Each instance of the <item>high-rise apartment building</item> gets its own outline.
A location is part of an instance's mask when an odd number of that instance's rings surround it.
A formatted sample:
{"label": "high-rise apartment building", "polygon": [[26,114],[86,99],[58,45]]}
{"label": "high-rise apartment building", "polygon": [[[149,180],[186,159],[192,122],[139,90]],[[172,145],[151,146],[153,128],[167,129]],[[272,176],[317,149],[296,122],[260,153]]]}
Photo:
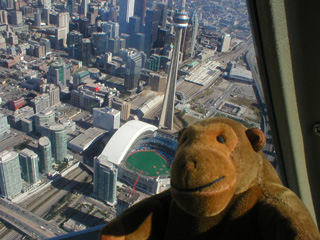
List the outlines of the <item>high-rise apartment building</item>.
{"label": "high-rise apartment building", "polygon": [[54,123],[55,121],[55,113],[53,109],[49,108],[45,110],[36,114],[34,118],[35,125],[35,129],[37,133],[42,133],[42,127],[47,123]]}
{"label": "high-rise apartment building", "polygon": [[96,157],[94,160],[94,194],[98,199],[106,202],[111,205],[114,205],[116,202],[116,185],[118,173],[118,170],[116,166],[108,161],[108,160],[100,156],[101,157]]}
{"label": "high-rise apartment building", "polygon": [[93,111],[93,125],[94,127],[98,127],[109,131],[114,131],[120,128],[120,111],[117,110],[112,108],[106,107],[104,108],[94,108]]}
{"label": "high-rise apartment building", "polygon": [[19,158],[21,169],[22,177],[25,181],[30,183],[33,184],[37,183],[40,179],[39,166],[39,159],[38,155],[31,150],[26,148],[22,150],[21,150],[19,154]]}
{"label": "high-rise apartment building", "polygon": [[44,84],[40,85],[40,92],[41,94],[46,93],[49,95],[49,105],[50,107],[55,106],[59,104],[60,104],[60,91],[59,87],[53,84]]}
{"label": "high-rise apartment building", "polygon": [[52,169],[52,165],[53,161],[52,156],[52,150],[51,143],[48,137],[41,137],[39,140],[38,146],[39,152],[39,162],[40,170],[48,174]]}
{"label": "high-rise apartment building", "polygon": [[10,152],[5,150],[5,151],[1,152],[0,155],[0,192],[2,196],[10,198],[20,193],[22,189],[22,183],[20,167],[19,161],[19,157],[18,153],[14,152]]}
{"label": "high-rise apartment building", "polygon": [[52,147],[52,155],[56,163],[60,163],[64,161],[64,160],[67,156],[67,135],[66,131],[65,126],[61,125],[50,125],[52,126],[48,126],[48,128],[44,133],[49,139],[51,143]]}
{"label": "high-rise apartment building", "polygon": [[40,112],[40,111],[44,111],[46,109],[50,107],[50,101],[49,94],[45,93],[42,94],[36,97],[32,100],[31,101],[31,105],[34,109],[34,111],[36,114]]}

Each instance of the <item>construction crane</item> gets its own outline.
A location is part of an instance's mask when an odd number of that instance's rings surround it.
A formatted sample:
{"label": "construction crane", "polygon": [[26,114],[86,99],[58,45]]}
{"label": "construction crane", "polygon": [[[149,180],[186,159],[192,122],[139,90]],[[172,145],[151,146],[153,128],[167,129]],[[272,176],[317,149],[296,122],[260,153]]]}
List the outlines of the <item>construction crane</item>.
{"label": "construction crane", "polygon": [[130,190],[130,194],[131,196],[134,192],[135,194],[135,189],[139,179],[140,178],[143,171],[141,170],[135,182],[131,191]]}

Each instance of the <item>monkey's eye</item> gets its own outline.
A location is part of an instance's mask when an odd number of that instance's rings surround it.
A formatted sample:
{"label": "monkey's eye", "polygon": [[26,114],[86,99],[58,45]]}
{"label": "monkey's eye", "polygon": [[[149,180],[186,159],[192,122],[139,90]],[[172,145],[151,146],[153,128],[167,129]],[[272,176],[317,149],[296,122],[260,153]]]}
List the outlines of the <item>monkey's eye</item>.
{"label": "monkey's eye", "polygon": [[218,137],[217,135],[217,141],[220,143],[225,143],[226,141],[223,135],[219,135]]}
{"label": "monkey's eye", "polygon": [[187,136],[185,136],[181,139],[181,143],[182,143],[186,142],[187,138]]}

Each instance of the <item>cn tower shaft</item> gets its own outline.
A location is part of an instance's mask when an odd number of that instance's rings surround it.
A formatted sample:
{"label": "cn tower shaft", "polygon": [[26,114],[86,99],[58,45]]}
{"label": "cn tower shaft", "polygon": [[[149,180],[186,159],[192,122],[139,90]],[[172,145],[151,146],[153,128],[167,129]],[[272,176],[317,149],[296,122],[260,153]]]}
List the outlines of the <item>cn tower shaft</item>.
{"label": "cn tower shaft", "polygon": [[176,27],[176,35],[175,39],[173,52],[168,79],[162,108],[160,120],[159,124],[159,128],[169,129],[173,128],[174,106],[175,101],[176,85],[177,78],[178,74],[179,64],[179,59],[181,43],[182,33],[182,28]]}
{"label": "cn tower shaft", "polygon": [[188,22],[189,20],[188,15],[185,11],[185,0],[182,0],[182,3],[180,11],[175,13],[173,20],[174,22],[176,35],[175,37],[174,46],[168,79],[160,118],[159,124],[159,128],[164,129],[173,129],[174,107],[175,99],[176,85],[179,67],[179,61],[181,44],[182,36],[182,30],[188,26]]}

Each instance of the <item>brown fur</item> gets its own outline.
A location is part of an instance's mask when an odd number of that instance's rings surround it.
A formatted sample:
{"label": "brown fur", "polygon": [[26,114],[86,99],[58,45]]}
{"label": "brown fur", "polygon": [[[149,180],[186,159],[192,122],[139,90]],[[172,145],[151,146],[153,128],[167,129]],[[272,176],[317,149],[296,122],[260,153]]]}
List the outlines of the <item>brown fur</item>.
{"label": "brown fur", "polygon": [[111,222],[101,231],[101,240],[120,239],[275,239],[320,239],[318,230],[309,213],[299,198],[292,192],[282,185],[275,170],[260,152],[265,143],[265,138],[261,130],[255,129],[247,129],[239,123],[225,118],[215,118],[202,121],[180,132],[178,149],[172,166],[171,189],[142,201],[129,209]]}

